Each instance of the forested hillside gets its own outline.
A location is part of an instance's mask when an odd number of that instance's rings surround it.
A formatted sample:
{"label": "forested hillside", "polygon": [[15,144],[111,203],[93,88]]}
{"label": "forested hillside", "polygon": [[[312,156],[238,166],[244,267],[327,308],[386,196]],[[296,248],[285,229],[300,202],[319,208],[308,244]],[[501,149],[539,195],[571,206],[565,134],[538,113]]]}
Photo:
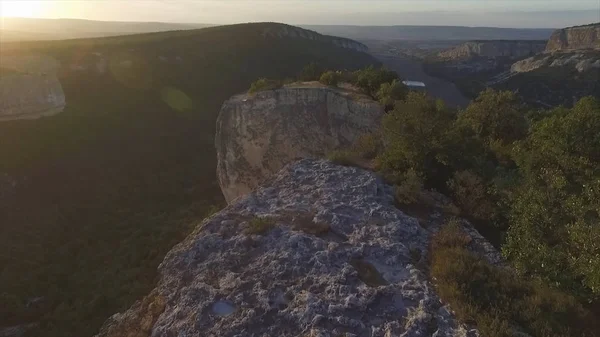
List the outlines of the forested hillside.
{"label": "forested hillside", "polygon": [[65,92],[67,107],[62,113],[50,118],[0,123],[0,327],[37,322],[37,327],[29,332],[30,336],[91,336],[109,315],[123,310],[149,291],[154,284],[157,267],[166,252],[184,237],[206,215],[224,203],[215,176],[214,124],[221,104],[229,96],[247,89],[251,82],[261,77],[284,78],[297,76],[306,64],[315,63],[331,69],[353,69],[376,63],[369,55],[354,50],[337,47],[331,38],[303,32],[314,39],[277,33],[293,31],[290,26],[266,23],[217,27],[198,30],[95,39],[5,44],[1,45],[3,58],[33,55],[55,58],[61,64],[58,75]]}

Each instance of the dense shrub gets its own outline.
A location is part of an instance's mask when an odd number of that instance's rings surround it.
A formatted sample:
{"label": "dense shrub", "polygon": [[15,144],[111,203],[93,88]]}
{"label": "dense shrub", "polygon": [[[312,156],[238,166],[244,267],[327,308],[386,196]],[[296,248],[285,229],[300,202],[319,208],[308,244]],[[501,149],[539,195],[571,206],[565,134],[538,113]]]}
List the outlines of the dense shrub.
{"label": "dense shrub", "polygon": [[[405,173],[411,170],[422,173],[423,188],[434,188],[451,196],[462,211],[463,216],[475,220],[478,226],[493,225],[496,229],[490,231],[490,240],[496,242],[503,238],[503,252],[521,274],[534,276],[588,301],[595,301],[600,293],[600,182],[600,102],[592,98],[584,98],[571,109],[561,108],[543,112],[526,113],[513,93],[486,91],[463,111],[456,114],[442,104],[417,93],[411,93],[383,118],[381,148],[377,157],[381,171],[390,183],[401,186]],[[414,189],[406,185],[397,198],[412,202],[417,199],[404,196]],[[504,234],[493,232],[504,229]]]}
{"label": "dense shrub", "polygon": [[444,171],[444,164],[437,158],[443,151],[443,142],[446,132],[452,124],[453,115],[442,103],[430,99],[423,94],[410,92],[405,101],[397,102],[395,109],[384,116],[382,124],[383,134],[383,141],[386,145],[380,158],[383,170],[397,170],[403,172],[410,168],[423,173],[426,181],[441,180],[437,185],[443,186],[450,177],[448,173]]}
{"label": "dense shrub", "polygon": [[267,233],[275,227],[276,223],[273,219],[265,218],[255,217],[251,220],[250,220],[247,228],[245,232],[247,234],[259,235],[263,235]]}
{"label": "dense shrub", "polygon": [[390,83],[398,78],[397,73],[387,70],[384,68],[376,68],[372,66],[361,70],[356,71],[355,78],[356,82],[352,83],[361,89],[367,94],[374,97],[380,88],[382,84],[386,83]]}
{"label": "dense shrub", "polygon": [[464,321],[475,322],[482,335],[496,337],[513,337],[515,327],[535,336],[559,337],[568,336],[596,336],[598,327],[590,312],[585,309],[571,296],[551,288],[536,279],[526,279],[518,277],[508,269],[493,266],[467,249],[470,239],[462,230],[459,222],[453,219],[433,238],[431,249],[431,273],[435,280],[438,293],[443,300],[451,305],[459,319]]}
{"label": "dense shrub", "polygon": [[282,87],[282,85],[281,81],[274,80],[263,78],[261,78],[251,84],[250,88],[248,91],[248,93],[252,94],[257,92],[277,89],[281,87]]}
{"label": "dense shrub", "polygon": [[367,159],[374,159],[379,153],[382,149],[383,145],[382,146],[380,135],[372,133],[368,133],[360,136],[353,145],[353,152],[362,158]]}
{"label": "dense shrub", "polygon": [[319,81],[323,84],[330,86],[337,86],[340,78],[340,74],[336,72],[332,71],[327,71],[321,75]]}
{"label": "dense shrub", "polygon": [[377,98],[381,105],[383,105],[386,111],[392,110],[396,101],[404,100],[408,93],[408,87],[399,80],[395,79],[390,83],[383,83],[380,87],[376,94],[376,98]]}
{"label": "dense shrub", "polygon": [[479,220],[493,220],[495,208],[492,202],[492,198],[488,193],[488,188],[482,178],[470,171],[459,171],[454,174],[453,178],[449,180],[448,185],[454,199],[458,205],[464,212],[464,214]]}
{"label": "dense shrub", "polygon": [[514,93],[506,91],[499,92],[489,89],[480,94],[458,117],[458,121],[472,129],[477,137],[487,142],[494,140],[498,140],[505,144],[509,144],[513,142],[524,138],[527,134],[527,125],[524,107]]}
{"label": "dense shrub", "polygon": [[409,205],[419,203],[424,190],[423,182],[422,178],[419,173],[418,173],[412,169],[410,169],[402,175],[399,179],[398,183],[395,188],[395,196],[397,201],[402,204]]}
{"label": "dense shrub", "polygon": [[352,151],[348,150],[334,150],[336,151],[331,151],[327,156],[328,160],[336,164],[346,166],[351,166],[355,165],[356,161],[356,159],[355,155]]}
{"label": "dense shrub", "polygon": [[508,257],[514,261],[516,267],[523,273],[540,275],[549,281],[576,292],[600,294],[600,220],[600,132],[600,101],[587,97],[567,111],[560,109],[550,116],[534,124],[528,137],[516,146],[514,153],[522,179],[511,201],[511,225],[504,251]]}

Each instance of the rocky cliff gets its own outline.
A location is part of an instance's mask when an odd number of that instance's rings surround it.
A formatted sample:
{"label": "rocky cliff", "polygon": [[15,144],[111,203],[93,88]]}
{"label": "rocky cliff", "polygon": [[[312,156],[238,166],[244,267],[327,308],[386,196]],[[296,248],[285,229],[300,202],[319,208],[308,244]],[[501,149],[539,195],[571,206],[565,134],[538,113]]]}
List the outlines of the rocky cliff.
{"label": "rocky cliff", "polygon": [[263,36],[274,38],[282,38],[286,37],[291,38],[300,38],[325,42],[330,43],[338,47],[364,52],[368,51],[368,46],[353,40],[345,38],[322,35],[314,31],[303,29],[298,27],[281,24],[278,25],[268,28],[263,31]]}
{"label": "rocky cliff", "polygon": [[596,23],[590,25],[566,28],[555,31],[551,37],[547,44],[546,51],[548,52],[573,50],[594,49],[600,49],[600,23]]}
{"label": "rocky cliff", "polygon": [[577,70],[580,73],[587,72],[594,69],[600,69],[600,50],[598,51],[578,51],[568,52],[546,53],[540,54],[530,58],[516,62],[511,67],[511,72],[516,73],[529,72],[537,69],[546,67],[555,68],[565,67]]}
{"label": "rocky cliff", "polygon": [[53,75],[21,74],[12,74],[0,77],[0,121],[19,119],[28,119],[57,114],[63,110],[66,104],[65,97],[60,81]]}
{"label": "rocky cliff", "polygon": [[[148,336],[221,336],[225,337],[266,336],[290,337],[311,336],[401,337],[418,336],[477,336],[477,332],[459,324],[448,307],[443,305],[428,280],[425,263],[431,234],[439,228],[440,214],[433,214],[426,224],[408,216],[395,207],[392,187],[384,184],[376,174],[355,168],[338,166],[326,161],[305,159],[286,167],[266,181],[263,186],[203,222],[185,240],[169,252],[160,266],[160,281],[153,291],[129,310],[111,317],[102,328],[99,337]],[[475,249],[481,248],[481,236],[465,223]]]}
{"label": "rocky cliff", "polygon": [[456,60],[462,60],[474,57],[485,57],[489,58],[504,57],[512,59],[517,59],[532,56],[544,50],[546,45],[546,41],[540,40],[526,41],[497,41],[492,40],[488,41],[473,41],[467,42],[459,46],[439,53],[438,56],[443,59]]}
{"label": "rocky cliff", "polygon": [[66,104],[62,86],[56,75],[60,66],[58,61],[51,57],[34,55],[15,57],[3,56],[0,61],[0,121],[37,118],[56,114],[62,111]]}
{"label": "rocky cliff", "polygon": [[306,83],[286,87],[279,89],[235,96],[224,103],[217,121],[216,146],[218,163],[217,174],[225,199],[229,202],[252,191],[266,178],[280,170],[283,166],[299,158],[322,157],[329,151],[352,144],[362,134],[377,130],[384,112],[380,105],[364,95],[340,89],[326,87],[316,83]]}

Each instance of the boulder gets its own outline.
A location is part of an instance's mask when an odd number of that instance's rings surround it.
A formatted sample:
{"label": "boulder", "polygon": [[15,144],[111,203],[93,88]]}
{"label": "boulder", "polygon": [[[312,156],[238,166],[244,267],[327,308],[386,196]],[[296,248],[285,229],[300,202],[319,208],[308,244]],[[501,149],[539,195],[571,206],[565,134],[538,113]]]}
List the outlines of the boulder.
{"label": "boulder", "polygon": [[[430,237],[439,227],[408,216],[394,206],[393,188],[385,183],[375,174],[358,168],[339,166],[324,160],[304,159],[286,167],[266,181],[264,185],[204,221],[181,243],[169,252],[159,267],[160,279],[156,288],[143,300],[124,313],[116,314],[105,323],[98,337],[145,336],[221,336],[225,337],[266,336],[290,337],[309,336],[403,337],[420,336],[476,336],[478,332],[458,323],[449,307],[443,305],[427,277],[427,257]],[[433,223],[442,221],[439,214],[430,218]]]}
{"label": "boulder", "polygon": [[362,134],[378,130],[384,111],[378,103],[365,96],[355,92],[323,86],[316,83],[304,83],[279,89],[235,96],[224,103],[217,121],[216,146],[218,163],[217,174],[223,195],[228,202],[247,194],[255,188],[266,178],[280,170],[283,166],[300,158],[316,158],[325,156],[329,151],[350,145]]}

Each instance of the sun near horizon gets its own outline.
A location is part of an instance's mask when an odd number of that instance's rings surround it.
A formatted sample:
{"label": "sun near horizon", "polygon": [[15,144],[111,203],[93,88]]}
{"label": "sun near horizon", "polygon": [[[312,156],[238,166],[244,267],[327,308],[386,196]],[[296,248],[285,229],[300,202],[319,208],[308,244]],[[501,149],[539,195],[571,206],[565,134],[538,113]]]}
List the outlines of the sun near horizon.
{"label": "sun near horizon", "polygon": [[41,16],[48,13],[47,12],[48,3],[43,1],[8,1],[2,0],[0,3],[0,17],[16,17],[33,18]]}

